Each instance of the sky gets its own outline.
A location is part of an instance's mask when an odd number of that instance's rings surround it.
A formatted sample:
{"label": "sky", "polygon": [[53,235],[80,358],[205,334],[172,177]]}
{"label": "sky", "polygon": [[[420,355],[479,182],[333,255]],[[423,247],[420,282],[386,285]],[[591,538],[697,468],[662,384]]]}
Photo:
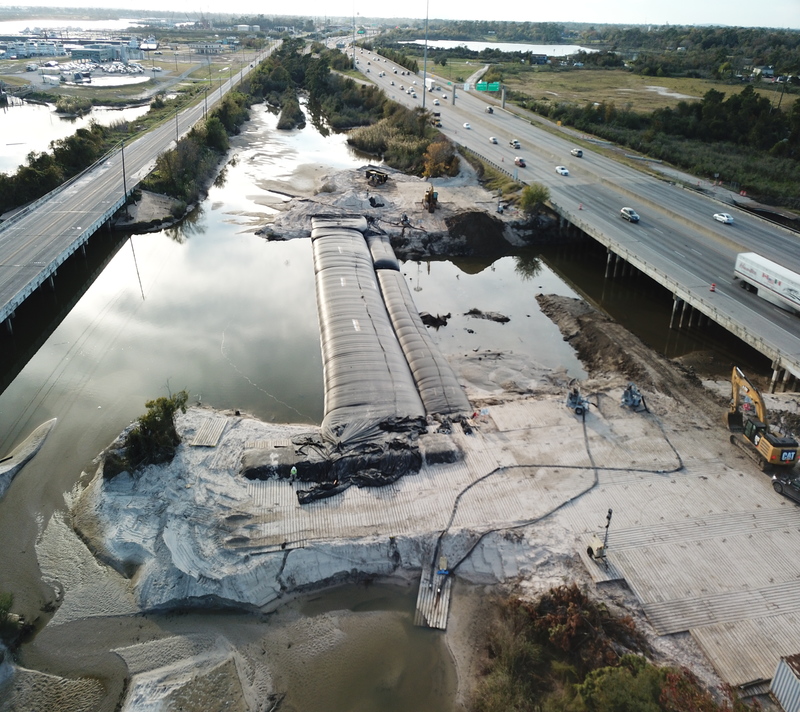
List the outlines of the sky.
{"label": "sky", "polygon": [[[427,10],[430,18],[450,19],[549,22],[586,22],[598,24],[719,25],[800,29],[800,0],[771,0],[764,4],[750,0],[672,0],[652,3],[647,0],[571,0],[567,2],[524,2],[509,0],[499,6],[480,0],[406,0],[399,2],[356,0],[334,4],[327,0],[294,0],[287,4],[250,0],[174,0],[167,4],[162,0],[138,0],[128,3],[111,0],[64,0],[37,4],[64,7],[130,7],[138,10],[169,9],[180,15],[196,16],[198,12],[215,13],[281,15],[285,14],[320,17],[336,14],[346,16],[424,18]],[[21,1],[0,0],[0,7],[19,6]]]}

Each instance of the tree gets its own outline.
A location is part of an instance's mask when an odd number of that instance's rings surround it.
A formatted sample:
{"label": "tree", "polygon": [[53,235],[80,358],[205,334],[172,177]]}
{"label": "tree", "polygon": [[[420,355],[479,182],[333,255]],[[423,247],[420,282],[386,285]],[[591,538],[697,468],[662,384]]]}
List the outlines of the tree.
{"label": "tree", "polygon": [[427,177],[435,177],[447,175],[452,175],[454,160],[457,161],[453,145],[443,137],[430,143],[424,155],[424,163],[423,174]]}
{"label": "tree", "polygon": [[621,658],[619,667],[606,667],[597,669],[589,673],[582,684],[575,686],[588,712],[663,712],[659,703],[664,675],[659,669],[649,663],[642,657],[634,655],[626,655]]}
{"label": "tree", "polygon": [[537,183],[533,183],[524,187],[519,203],[519,208],[529,215],[539,212],[543,204],[547,202],[550,197],[549,190],[546,186]]}
{"label": "tree", "polygon": [[184,390],[168,397],[160,397],[145,404],[147,412],[138,419],[137,423],[125,437],[122,448],[122,454],[113,451],[106,456],[104,467],[104,477],[109,479],[123,471],[133,472],[143,466],[171,461],[181,440],[174,423],[174,416],[178,410],[185,413],[188,393]]}
{"label": "tree", "polygon": [[216,151],[223,152],[229,148],[229,142],[227,133],[223,124],[218,117],[212,115],[207,118],[205,127],[206,131],[206,145]]}

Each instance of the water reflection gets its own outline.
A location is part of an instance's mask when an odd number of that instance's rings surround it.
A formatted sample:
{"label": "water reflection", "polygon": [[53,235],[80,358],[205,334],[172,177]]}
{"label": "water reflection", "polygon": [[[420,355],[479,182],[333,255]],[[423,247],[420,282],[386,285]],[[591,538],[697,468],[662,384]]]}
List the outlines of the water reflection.
{"label": "water reflection", "polygon": [[541,260],[538,255],[530,252],[515,256],[515,272],[524,281],[529,281],[540,274],[542,270],[542,265]]}
{"label": "water reflection", "polygon": [[134,121],[149,111],[148,105],[123,109],[96,108],[82,117],[63,118],[54,111],[53,105],[24,102],[8,107],[0,113],[0,172],[15,173],[20,165],[24,164],[27,156],[31,151],[40,152],[48,151],[50,142],[71,136],[78,128],[86,128],[93,121],[107,126],[120,121]]}

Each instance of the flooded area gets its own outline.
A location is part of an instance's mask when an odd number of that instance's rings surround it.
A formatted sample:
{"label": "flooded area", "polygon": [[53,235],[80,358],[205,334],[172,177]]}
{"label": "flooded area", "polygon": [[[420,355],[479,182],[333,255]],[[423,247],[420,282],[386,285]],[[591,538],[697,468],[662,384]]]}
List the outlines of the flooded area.
{"label": "flooded area", "polygon": [[[303,131],[277,132],[275,115],[255,105],[251,121],[234,141],[233,157],[201,206],[177,228],[114,242],[109,236],[108,262],[73,305],[74,294],[49,295],[68,312],[0,395],[0,456],[38,425],[54,416],[59,421],[38,456],[18,474],[0,505],[0,590],[14,592],[15,610],[44,624],[50,614],[42,610],[54,600],[55,583],[42,580],[35,548],[36,539],[85,471],[93,472],[92,459],[144,410],[145,401],[186,388],[191,400],[220,409],[237,409],[272,422],[320,423],[323,409],[323,381],[310,239],[270,242],[254,234],[298,187],[308,188],[328,171],[362,166],[369,161],[351,151],[341,136],[320,134],[309,124]],[[20,653],[24,665],[63,675],[93,674],[103,681],[107,694],[98,708],[113,710],[124,669],[112,649],[173,634],[225,636],[233,647],[261,646],[277,688],[287,691],[283,709],[310,712],[418,710],[445,712],[451,708],[455,684],[453,668],[440,633],[412,627],[415,591],[406,588],[351,586],[294,601],[272,618],[240,613],[194,612],[163,616],[103,618],[44,628]],[[531,251],[491,261],[470,259],[405,262],[401,267],[420,311],[450,315],[450,322],[434,334],[445,354],[460,356],[486,349],[520,354],[577,379],[585,374],[572,349],[535,302],[537,292],[574,296],[603,290],[601,274],[583,268],[581,260],[552,255],[555,271]],[[62,128],[52,117],[41,119],[51,132],[31,128],[33,119],[17,125],[14,136],[32,146],[45,134],[50,142]],[[615,298],[646,323],[651,302],[620,284]],[[508,323],[474,320],[465,313],[473,308],[505,314]],[[88,641],[75,656],[69,653],[77,640]],[[210,709],[201,701],[184,709]]]}

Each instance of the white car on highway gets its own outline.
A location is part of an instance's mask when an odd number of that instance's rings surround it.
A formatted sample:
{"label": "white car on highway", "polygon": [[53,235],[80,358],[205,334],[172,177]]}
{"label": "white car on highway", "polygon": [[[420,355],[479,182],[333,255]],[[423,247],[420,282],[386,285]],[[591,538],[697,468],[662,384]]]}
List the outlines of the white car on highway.
{"label": "white car on highway", "polygon": [[490,143],[495,144],[499,143],[498,142],[497,138],[493,136],[492,135],[489,139]]}
{"label": "white car on highway", "polygon": [[713,215],[714,220],[726,224],[734,224],[734,217],[727,213],[717,213]]}
{"label": "white car on highway", "polygon": [[556,172],[563,176],[569,176],[569,170],[564,166],[556,166],[555,171],[556,169]]}
{"label": "white car on highway", "polygon": [[439,106],[440,104],[439,100],[438,99],[434,99],[433,104],[435,106]]}
{"label": "white car on highway", "polygon": [[464,128],[467,129],[471,129],[471,127],[470,123],[466,122],[463,125]]}

